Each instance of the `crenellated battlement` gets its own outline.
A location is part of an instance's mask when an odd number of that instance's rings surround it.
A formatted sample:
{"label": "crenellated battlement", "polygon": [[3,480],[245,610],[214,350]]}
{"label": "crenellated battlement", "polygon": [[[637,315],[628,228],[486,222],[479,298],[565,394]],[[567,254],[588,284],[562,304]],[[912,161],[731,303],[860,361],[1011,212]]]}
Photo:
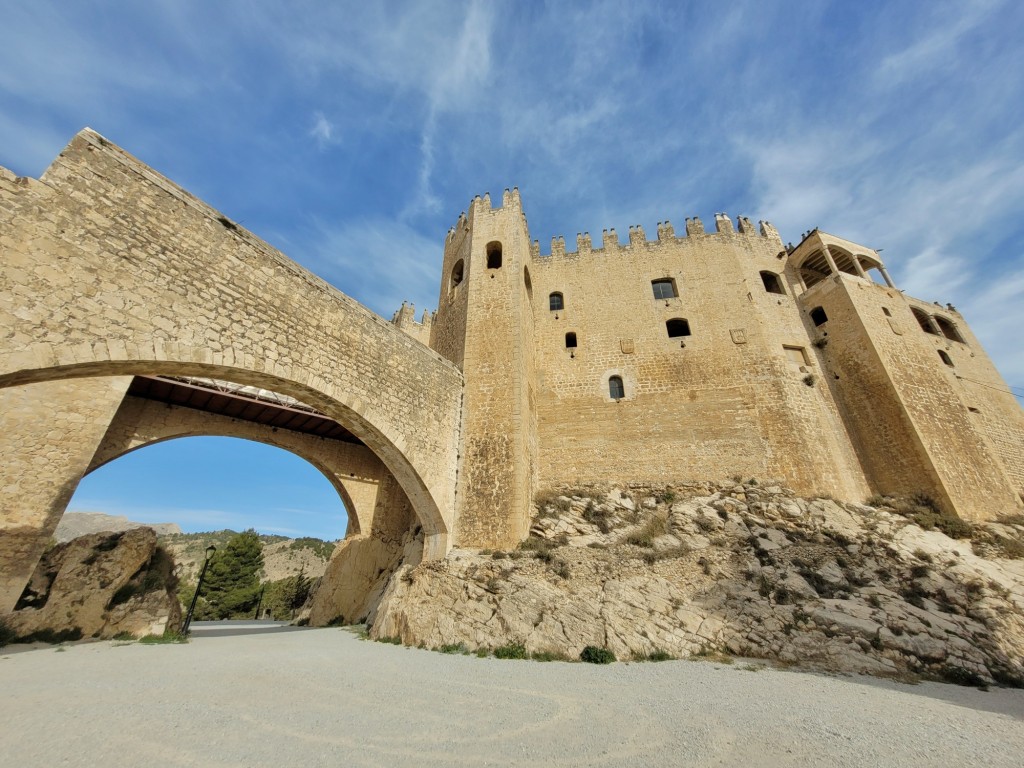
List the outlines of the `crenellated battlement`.
{"label": "crenellated battlement", "polygon": [[770,238],[781,242],[778,232],[769,222],[761,220],[756,227],[747,216],[737,216],[734,222],[726,213],[715,213],[715,232],[707,232],[700,217],[686,217],[685,234],[678,237],[671,222],[667,220],[657,222],[657,238],[652,241],[648,240],[643,226],[639,224],[630,225],[628,229],[628,242],[621,245],[615,228],[603,229],[599,248],[593,246],[589,232],[577,233],[575,251],[567,251],[565,237],[557,235],[552,238],[550,251],[543,255],[541,251],[539,240],[534,240],[531,245],[531,259],[538,259],[572,257],[594,253],[604,254],[627,249],[639,249],[691,237],[712,237],[737,235]]}
{"label": "crenellated battlement", "polygon": [[425,309],[419,322],[415,320],[415,305],[410,302],[403,301],[401,306],[393,315],[391,323],[401,330],[419,341],[425,345],[429,346],[431,329],[435,314]]}

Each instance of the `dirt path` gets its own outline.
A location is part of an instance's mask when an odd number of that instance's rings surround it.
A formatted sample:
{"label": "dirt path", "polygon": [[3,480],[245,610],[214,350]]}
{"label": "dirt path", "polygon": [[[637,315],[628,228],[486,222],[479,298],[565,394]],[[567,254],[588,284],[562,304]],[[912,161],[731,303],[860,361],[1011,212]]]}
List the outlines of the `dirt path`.
{"label": "dirt path", "polygon": [[592,665],[497,660],[448,655],[364,641],[342,629],[254,632],[244,626],[225,624],[199,628],[189,645],[146,646],[99,643],[30,650],[6,649],[0,656],[0,716],[4,765],[15,766],[313,766],[650,765],[1018,766],[1024,750],[1024,691],[982,691],[937,684],[910,686],[862,678],[844,678],[703,662]]}

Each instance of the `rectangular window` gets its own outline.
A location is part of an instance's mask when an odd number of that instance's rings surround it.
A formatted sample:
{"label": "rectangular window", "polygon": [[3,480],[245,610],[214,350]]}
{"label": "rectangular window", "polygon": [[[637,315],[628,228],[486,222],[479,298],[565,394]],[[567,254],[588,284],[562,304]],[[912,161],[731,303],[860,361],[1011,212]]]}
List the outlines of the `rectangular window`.
{"label": "rectangular window", "polygon": [[652,281],[652,287],[654,298],[658,300],[669,299],[677,297],[677,293],[674,279],[668,278],[664,278]]}

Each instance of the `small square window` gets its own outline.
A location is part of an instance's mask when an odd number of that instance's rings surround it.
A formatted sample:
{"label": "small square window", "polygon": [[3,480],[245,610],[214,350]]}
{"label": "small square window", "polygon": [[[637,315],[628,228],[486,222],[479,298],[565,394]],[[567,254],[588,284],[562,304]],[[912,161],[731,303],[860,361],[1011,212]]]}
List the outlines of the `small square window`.
{"label": "small square window", "polygon": [[678,295],[676,289],[675,280],[668,278],[652,281],[652,287],[654,298],[660,300],[675,298]]}

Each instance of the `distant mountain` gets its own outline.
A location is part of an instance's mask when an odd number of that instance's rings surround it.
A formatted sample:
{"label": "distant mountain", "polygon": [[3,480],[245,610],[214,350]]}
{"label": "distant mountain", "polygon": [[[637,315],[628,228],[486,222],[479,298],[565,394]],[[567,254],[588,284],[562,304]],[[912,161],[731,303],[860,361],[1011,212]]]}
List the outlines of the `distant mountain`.
{"label": "distant mountain", "polygon": [[124,516],[107,514],[96,512],[67,512],[61,519],[55,532],[54,537],[58,543],[63,543],[84,535],[103,532],[120,532],[135,528],[144,527],[152,528],[158,535],[181,534],[181,528],[176,523],[143,523],[132,521]]}
{"label": "distant mountain", "polygon": [[[183,533],[176,523],[149,524],[132,521],[126,517],[94,512],[68,512],[63,516],[55,533],[56,542],[62,543],[87,534],[103,532],[118,532],[140,527],[150,527],[156,531],[160,544],[172,554],[178,567],[177,571],[182,581],[191,582],[196,580],[208,546],[224,547],[236,531],[226,530],[198,533]],[[337,543],[309,537],[290,539],[283,536],[261,534],[260,539],[263,544],[264,568],[260,578],[265,581],[277,581],[302,572],[305,576],[316,579],[323,575],[328,561]]]}
{"label": "distant mountain", "polygon": [[[277,581],[302,572],[305,576],[316,579],[323,575],[328,561],[337,543],[309,537],[290,539],[280,536],[260,534],[259,538],[263,544],[264,567],[261,576],[262,581]],[[196,580],[207,548],[211,545],[221,549],[236,532],[228,530],[200,533],[177,533],[159,536],[159,543],[171,553],[179,566],[178,573],[183,581],[192,582]]]}

